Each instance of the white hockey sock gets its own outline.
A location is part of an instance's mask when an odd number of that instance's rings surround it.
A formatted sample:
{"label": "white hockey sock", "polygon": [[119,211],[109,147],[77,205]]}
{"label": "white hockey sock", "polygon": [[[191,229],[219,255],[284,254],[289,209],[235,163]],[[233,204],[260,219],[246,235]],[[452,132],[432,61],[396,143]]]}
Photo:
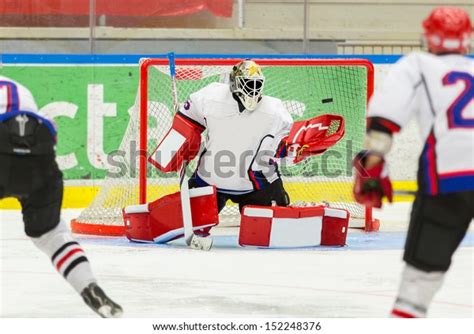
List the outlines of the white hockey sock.
{"label": "white hockey sock", "polygon": [[56,269],[71,285],[80,294],[86,286],[96,281],[85,253],[77,241],[75,241],[65,223],[62,220],[57,227],[38,238],[31,238],[34,244],[52,260],[53,265]]}
{"label": "white hockey sock", "polygon": [[410,318],[415,317],[426,317],[428,307],[436,293],[442,285],[445,274],[444,272],[425,272],[407,264],[402,274],[402,280],[397,298],[391,314],[392,317]]}

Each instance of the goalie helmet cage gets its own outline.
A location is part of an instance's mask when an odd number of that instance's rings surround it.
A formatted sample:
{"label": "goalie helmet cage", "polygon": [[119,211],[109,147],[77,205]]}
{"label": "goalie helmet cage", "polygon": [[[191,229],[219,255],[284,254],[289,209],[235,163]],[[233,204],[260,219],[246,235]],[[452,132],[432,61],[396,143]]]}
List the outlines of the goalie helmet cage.
{"label": "goalie helmet cage", "polygon": [[[347,209],[351,214],[350,226],[363,228],[367,231],[378,230],[379,222],[372,217],[372,209],[355,203],[352,194],[352,158],[362,147],[366,126],[366,104],[374,89],[374,68],[370,61],[363,59],[319,59],[307,56],[287,57],[283,55],[259,56],[251,55],[262,67],[266,78],[264,93],[281,99],[295,120],[305,119],[327,113],[340,114],[345,118],[346,132],[343,139],[322,156],[312,157],[294,166],[280,168],[283,181],[293,203],[298,205],[302,203],[327,202],[332,206]],[[245,57],[232,55],[208,58],[182,58],[171,54],[167,57],[142,59],[140,63],[140,82],[135,104],[130,110],[130,121],[119,149],[121,153],[121,170],[110,170],[94,200],[70,225],[74,233],[115,236],[124,235],[124,225],[122,219],[122,208],[129,205],[142,204],[179,190],[177,173],[163,174],[146,162],[147,158],[169,129],[178,104],[184,103],[190,94],[212,82],[228,82],[228,76],[233,65]],[[221,222],[236,221],[239,215],[237,206],[229,204],[220,215]],[[196,166],[196,158],[190,168]]]}

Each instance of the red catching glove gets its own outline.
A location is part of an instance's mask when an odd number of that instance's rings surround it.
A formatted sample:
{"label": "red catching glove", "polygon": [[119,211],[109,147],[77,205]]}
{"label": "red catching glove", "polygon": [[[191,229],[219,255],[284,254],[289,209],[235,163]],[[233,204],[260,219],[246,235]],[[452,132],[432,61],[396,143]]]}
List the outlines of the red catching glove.
{"label": "red catching glove", "polygon": [[361,204],[377,208],[382,208],[382,201],[383,197],[387,197],[388,201],[392,203],[393,195],[391,182],[388,176],[388,169],[384,159],[378,164],[368,169],[364,167],[366,158],[370,153],[363,151],[356,155],[353,161],[353,165],[356,171],[354,188],[353,189],[354,196],[357,202]]}
{"label": "red catching glove", "polygon": [[[329,148],[335,144],[344,136],[345,130],[343,117],[338,115],[325,114],[308,120],[295,122],[290,131],[289,135],[285,138],[283,140],[286,146],[286,156],[289,157],[294,158],[294,163],[300,162],[310,156],[323,153]],[[284,157],[280,155],[279,157]]]}

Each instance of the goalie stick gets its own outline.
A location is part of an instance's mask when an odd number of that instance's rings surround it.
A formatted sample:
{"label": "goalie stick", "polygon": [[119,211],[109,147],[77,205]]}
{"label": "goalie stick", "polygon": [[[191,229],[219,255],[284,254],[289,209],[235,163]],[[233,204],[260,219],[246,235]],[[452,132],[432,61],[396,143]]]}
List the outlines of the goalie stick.
{"label": "goalie stick", "polygon": [[184,235],[185,241],[187,245],[194,249],[201,250],[209,251],[212,247],[213,241],[211,237],[200,237],[194,234],[193,228],[190,199],[187,173],[188,162],[184,161],[181,172],[180,185],[180,193],[182,208],[183,223],[184,231]]}

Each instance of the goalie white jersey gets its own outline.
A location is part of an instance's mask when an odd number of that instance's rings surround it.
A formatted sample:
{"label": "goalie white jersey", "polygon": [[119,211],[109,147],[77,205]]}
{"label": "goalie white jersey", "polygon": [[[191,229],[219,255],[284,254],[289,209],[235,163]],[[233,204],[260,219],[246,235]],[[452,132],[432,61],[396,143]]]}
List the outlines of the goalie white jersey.
{"label": "goalie white jersey", "polygon": [[370,101],[368,117],[382,117],[401,127],[405,126],[411,118],[416,115],[422,138],[426,142],[420,158],[419,175],[419,186],[425,193],[430,194],[446,193],[467,190],[474,190],[474,60],[468,57],[457,55],[444,55],[438,56],[422,52],[415,52],[403,58],[393,66],[383,84]]}
{"label": "goalie white jersey", "polygon": [[218,83],[213,83],[190,95],[189,100],[182,105],[180,109],[181,114],[205,127],[207,131],[205,148],[200,157],[197,170],[197,177],[205,183],[216,186],[220,192],[231,194],[244,194],[261,188],[279,178],[278,169],[271,162],[283,137],[288,135],[293,123],[293,119],[280,100],[273,97],[263,96],[256,110],[252,111],[245,110],[241,112],[238,105],[231,92],[228,84]]}

